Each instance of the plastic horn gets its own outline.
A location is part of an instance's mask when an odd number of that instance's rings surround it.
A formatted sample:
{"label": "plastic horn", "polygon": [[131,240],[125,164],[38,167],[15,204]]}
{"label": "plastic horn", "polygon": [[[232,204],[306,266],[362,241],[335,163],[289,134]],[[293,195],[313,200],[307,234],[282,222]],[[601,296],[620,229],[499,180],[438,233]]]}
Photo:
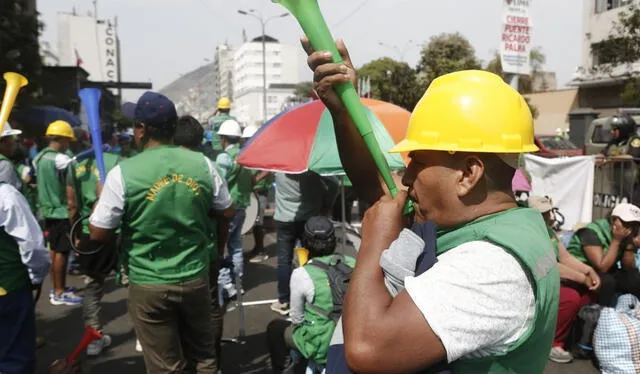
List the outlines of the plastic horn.
{"label": "plastic horn", "polygon": [[[398,191],[389,166],[374,135],[372,128],[353,84],[349,82],[334,87],[356,126],[374,160],[380,174],[392,195],[395,196]],[[339,52],[318,5],[317,0],[272,0],[288,9],[297,20],[310,41],[314,49],[320,51],[328,51],[332,53],[334,62],[339,63],[343,62]]]}
{"label": "plastic horn", "polygon": [[76,360],[79,356],[88,346],[91,343],[95,340],[102,338],[102,333],[89,326],[86,326],[84,335],[81,341],[76,347],[71,355],[69,355],[66,359],[67,362],[72,362]]}
{"label": "plastic horn", "polygon": [[6,82],[7,82],[5,92],[0,110],[0,133],[2,133],[9,117],[9,115],[12,109],[16,98],[21,87],[28,85],[28,80],[21,74],[13,72],[7,72],[3,75]]}
{"label": "plastic horn", "polygon": [[101,95],[100,89],[95,88],[86,88],[79,91],[78,95],[80,98],[86,110],[89,122],[89,129],[91,134],[94,151],[101,182],[104,183],[106,178],[102,147],[101,129],[100,124],[99,106]]}

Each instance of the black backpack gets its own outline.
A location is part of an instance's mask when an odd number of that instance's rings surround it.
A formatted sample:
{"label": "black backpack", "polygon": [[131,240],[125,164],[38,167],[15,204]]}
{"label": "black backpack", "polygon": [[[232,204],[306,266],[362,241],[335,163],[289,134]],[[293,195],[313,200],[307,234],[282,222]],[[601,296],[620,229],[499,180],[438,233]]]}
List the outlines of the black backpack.
{"label": "black backpack", "polygon": [[353,270],[345,261],[343,254],[335,254],[330,259],[328,264],[318,261],[310,261],[307,265],[313,266],[322,270],[327,274],[332,296],[333,308],[331,312],[326,316],[336,322],[338,321],[342,313],[344,301]]}

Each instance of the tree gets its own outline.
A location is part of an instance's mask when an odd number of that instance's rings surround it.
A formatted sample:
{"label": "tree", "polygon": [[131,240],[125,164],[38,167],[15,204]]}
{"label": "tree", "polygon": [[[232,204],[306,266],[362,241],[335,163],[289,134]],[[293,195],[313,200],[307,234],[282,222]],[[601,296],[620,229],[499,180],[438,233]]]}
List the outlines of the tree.
{"label": "tree", "polygon": [[[16,99],[16,106],[29,104],[40,96],[40,80],[42,72],[42,62],[39,53],[39,47],[38,38],[43,26],[37,19],[37,13],[29,11],[22,6],[24,2],[18,1],[1,1],[0,6],[0,72],[16,72],[25,76],[29,81],[29,85],[23,88]],[[0,95],[5,92],[6,83],[4,79],[0,79]]]}
{"label": "tree", "polygon": [[294,92],[294,95],[295,99],[303,100],[305,99],[312,98],[313,96],[313,82],[301,82],[296,85]]}
{"label": "tree", "polygon": [[475,51],[470,42],[459,33],[444,33],[433,37],[430,40],[423,48],[417,70],[425,82],[425,88],[429,84],[436,78],[442,75],[462,70],[475,69],[480,69],[481,65],[475,54]]}
{"label": "tree", "polygon": [[[535,47],[530,52],[530,59],[531,75],[520,75],[518,81],[518,91],[524,94],[531,93],[534,91],[533,83],[535,78],[541,76],[543,89],[545,88],[546,84],[543,74],[543,67],[546,61],[546,57],[541,47]],[[493,59],[490,60],[485,67],[485,70],[499,75],[505,79],[507,78],[507,74],[505,74],[502,68],[501,61],[499,53],[495,50]]]}
{"label": "tree", "polygon": [[[593,71],[597,72],[610,73],[612,69],[618,66],[631,64],[640,60],[640,9],[635,2],[631,2],[627,9],[619,13],[617,23],[616,21],[608,37],[601,42],[592,44],[591,51],[594,58],[594,64]],[[626,74],[628,79],[620,96],[623,105],[635,106],[640,105],[640,79],[632,77],[632,71],[630,68]]]}
{"label": "tree", "polygon": [[388,57],[384,57],[370,62],[362,66],[358,71],[358,76],[363,78],[368,77],[371,81],[371,97],[389,102],[411,111],[417,103],[423,90],[419,85],[417,80],[416,71],[410,67],[407,63],[396,61]]}

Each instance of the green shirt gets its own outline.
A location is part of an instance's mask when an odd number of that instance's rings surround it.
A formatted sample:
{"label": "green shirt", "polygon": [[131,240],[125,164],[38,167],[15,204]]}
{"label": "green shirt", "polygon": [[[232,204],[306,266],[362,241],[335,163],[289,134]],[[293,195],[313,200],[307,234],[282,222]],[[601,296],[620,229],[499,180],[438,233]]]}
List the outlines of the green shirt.
{"label": "green shirt", "polygon": [[122,222],[122,248],[129,271],[129,278],[132,283],[143,284],[173,284],[198,278],[205,275],[208,271],[211,259],[211,232],[213,227],[209,214],[213,206],[213,184],[208,164],[202,154],[174,146],[163,146],[146,150],[135,157],[122,161],[120,165],[125,196],[125,207]]}
{"label": "green shirt", "polygon": [[61,153],[49,147],[47,147],[40,152],[34,159],[34,163],[36,167],[37,183],[38,206],[41,216],[46,219],[68,219],[68,209],[66,195],[66,170],[57,170],[55,158]]}
{"label": "green shirt", "polygon": [[[91,157],[70,166],[67,178],[67,185],[71,186],[75,191],[78,213],[80,218],[89,216],[97,199],[96,191],[100,178],[99,172],[95,158]],[[119,157],[115,154],[104,152],[103,157],[106,174],[115,167],[119,161]],[[88,220],[84,220],[83,225],[83,232],[89,234],[88,225]]]}
{"label": "green shirt", "polygon": [[540,213],[536,210],[525,208],[517,208],[484,217],[455,229],[438,232],[437,247],[438,255],[465,243],[476,241],[486,241],[505,249],[521,263],[532,283],[536,303],[533,322],[530,328],[516,341],[509,346],[506,353],[478,359],[459,360],[453,363],[453,372],[458,373],[489,373],[493,374],[522,373],[541,374],[546,366],[554,336],[558,310],[560,279],[556,260],[546,226]]}

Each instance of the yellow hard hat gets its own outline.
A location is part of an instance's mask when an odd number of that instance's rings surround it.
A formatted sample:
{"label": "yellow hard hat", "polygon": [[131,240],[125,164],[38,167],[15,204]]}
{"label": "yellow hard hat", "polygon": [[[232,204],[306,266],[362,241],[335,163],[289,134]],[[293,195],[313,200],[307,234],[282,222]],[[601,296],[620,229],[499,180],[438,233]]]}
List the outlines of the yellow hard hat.
{"label": "yellow hard hat", "polygon": [[230,99],[226,97],[222,97],[218,102],[217,107],[219,109],[230,109],[231,107],[231,103]]}
{"label": "yellow hard hat", "polygon": [[58,120],[51,123],[48,127],[45,134],[47,136],[53,136],[66,137],[72,140],[76,140],[73,130],[70,124],[65,121]]}
{"label": "yellow hard hat", "polygon": [[503,81],[501,77],[485,71],[467,70],[444,75],[434,80],[412,113],[405,139],[396,145],[390,152],[397,153],[425,150],[432,150],[456,152],[506,153],[522,153],[539,151],[534,142],[534,131],[532,115],[525,99],[514,89]]}

